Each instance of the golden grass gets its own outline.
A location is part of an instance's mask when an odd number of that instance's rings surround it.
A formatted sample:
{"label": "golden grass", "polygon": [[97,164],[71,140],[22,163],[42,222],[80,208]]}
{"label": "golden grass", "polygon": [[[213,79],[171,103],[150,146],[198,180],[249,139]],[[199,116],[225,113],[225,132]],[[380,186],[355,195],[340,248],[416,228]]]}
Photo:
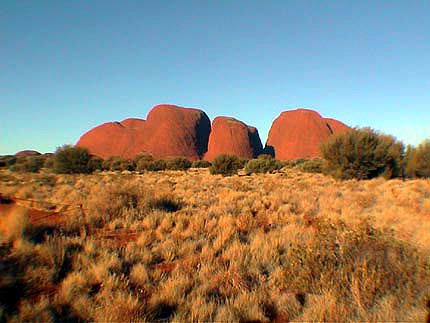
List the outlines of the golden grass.
{"label": "golden grass", "polygon": [[370,321],[424,321],[427,314],[426,303],[430,295],[430,180],[390,181],[379,179],[368,181],[336,181],[318,174],[307,174],[287,169],[275,174],[225,177],[209,175],[206,169],[192,169],[186,172],[174,171],[138,174],[103,173],[94,175],[17,174],[6,171],[1,172],[0,194],[47,202],[17,201],[23,207],[58,211],[60,219],[50,225],[33,223],[23,209],[16,208],[0,214],[1,259],[0,295],[0,312],[0,321],[143,321],[201,322]]}

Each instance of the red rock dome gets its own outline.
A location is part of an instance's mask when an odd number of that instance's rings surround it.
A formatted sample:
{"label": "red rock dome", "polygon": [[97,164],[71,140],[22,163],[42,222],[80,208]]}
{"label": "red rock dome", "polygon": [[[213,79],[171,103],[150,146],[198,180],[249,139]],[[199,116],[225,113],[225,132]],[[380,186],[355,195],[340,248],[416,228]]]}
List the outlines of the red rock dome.
{"label": "red rock dome", "polygon": [[208,150],[204,157],[204,159],[211,161],[215,157],[220,154],[229,154],[238,156],[244,158],[252,158],[257,156],[262,153],[262,144],[257,129],[249,126],[242,122],[233,118],[220,116],[215,118],[212,123],[212,130],[209,137]]}
{"label": "red rock dome", "polygon": [[[270,129],[266,146],[266,151],[274,154],[275,158],[282,160],[290,160],[300,158],[314,158],[321,155],[320,148],[321,143],[334,133],[343,131],[345,125],[332,119],[328,121],[315,111],[306,109],[295,109],[297,110],[286,111],[282,112],[274,121]],[[331,127],[330,124],[333,125],[334,131]]]}
{"label": "red rock dome", "polygon": [[183,156],[192,160],[200,158],[206,152],[209,134],[211,130],[210,121],[207,115],[203,111],[196,109],[186,108],[169,105],[157,105],[148,114],[145,129],[145,141],[143,147],[145,151],[150,152],[155,158],[163,158],[179,156]]}
{"label": "red rock dome", "polygon": [[165,158],[177,156],[183,156],[192,160],[200,158],[207,149],[207,143],[210,130],[210,122],[208,117],[203,111],[196,109],[184,108],[171,105],[157,105],[147,114],[147,120],[132,118],[126,119],[120,122],[109,122],[96,127],[81,136],[76,145],[88,148],[92,154],[105,158],[112,156],[120,156],[124,158],[132,158],[144,151],[151,154],[155,158]]}
{"label": "red rock dome", "polygon": [[41,153],[37,151],[33,150],[22,150],[24,151],[20,151],[14,154],[16,155],[13,156],[20,157],[33,156],[37,156],[41,155]]}

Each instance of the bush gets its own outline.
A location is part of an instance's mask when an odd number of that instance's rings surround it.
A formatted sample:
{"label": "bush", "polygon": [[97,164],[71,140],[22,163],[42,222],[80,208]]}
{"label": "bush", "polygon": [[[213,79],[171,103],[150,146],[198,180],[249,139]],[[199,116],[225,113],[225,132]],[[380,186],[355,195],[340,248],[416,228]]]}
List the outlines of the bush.
{"label": "bush", "polygon": [[0,167],[9,167],[15,164],[15,163],[17,159],[16,157],[10,155],[6,155],[4,156],[0,156]]}
{"label": "bush", "polygon": [[426,140],[416,148],[409,146],[407,148],[404,161],[405,167],[405,175],[410,178],[430,178],[430,140]]}
{"label": "bush", "polygon": [[134,161],[124,159],[118,156],[111,156],[102,162],[102,168],[103,170],[114,171],[132,171],[136,169],[136,165]]}
{"label": "bush", "polygon": [[306,160],[305,158],[297,158],[297,159],[282,161],[283,165],[289,168],[298,168],[299,166],[300,165],[307,161]]}
{"label": "bush", "polygon": [[153,162],[154,161],[152,156],[150,155],[144,154],[140,154],[142,155],[138,155],[134,160],[134,161],[136,165],[136,169],[139,171],[147,170],[149,164]]}
{"label": "bush", "polygon": [[146,170],[151,171],[158,171],[165,170],[167,166],[166,161],[164,160],[157,160],[150,162],[147,166]]}
{"label": "bush", "polygon": [[101,170],[103,169],[102,164],[103,164],[103,160],[99,157],[95,156],[92,156],[88,162],[88,165],[87,165],[90,172],[93,172],[97,170]]}
{"label": "bush", "polygon": [[[164,160],[154,160],[152,156],[148,155],[142,155],[135,158],[136,169],[139,171],[159,171],[164,170],[169,167],[168,166],[168,162]],[[180,165],[181,162],[175,158],[169,161],[171,163],[170,166],[172,167],[185,167],[185,163],[181,166]],[[169,168],[172,169],[177,169],[175,168]]]}
{"label": "bush", "polygon": [[261,154],[257,156],[257,159],[261,159],[268,160],[274,159],[272,155],[268,154]]}
{"label": "bush", "polygon": [[275,159],[271,158],[259,158],[257,159],[253,159],[249,160],[245,166],[245,172],[248,176],[249,175],[253,173],[271,173],[282,168],[282,166],[281,162]]}
{"label": "bush", "polygon": [[57,173],[67,174],[76,173],[89,173],[90,171],[88,168],[88,163],[90,159],[90,155],[87,149],[82,147],[74,147],[70,145],[65,145],[57,149],[53,157],[54,159],[54,171]]}
{"label": "bush", "polygon": [[294,167],[296,168],[303,172],[312,173],[322,173],[323,171],[323,160],[320,158],[313,158],[315,159],[305,160]]}
{"label": "bush", "polygon": [[375,177],[382,176],[388,179],[400,176],[401,174],[402,158],[404,147],[402,143],[397,141],[391,136],[381,134],[369,128],[360,129],[356,128],[347,132],[331,138],[321,146],[323,156],[325,160],[325,167],[327,172],[336,178],[343,179],[370,179]]}
{"label": "bush", "polygon": [[238,169],[242,168],[243,167],[241,161],[238,157],[233,155],[222,154],[215,157],[210,168],[210,173],[213,174],[220,174],[224,176],[230,176],[232,175],[237,174]]}
{"label": "bush", "polygon": [[23,164],[24,170],[24,171],[29,172],[37,172],[43,167],[44,163],[44,158],[40,156],[30,156],[26,158],[26,162]]}
{"label": "bush", "polygon": [[54,156],[53,154],[51,155],[46,155],[44,156],[45,158],[43,167],[50,169],[53,169],[54,167]]}
{"label": "bush", "polygon": [[186,170],[190,168],[191,166],[191,162],[187,159],[183,157],[178,157],[171,159],[167,160],[166,164],[166,168],[172,170]]}
{"label": "bush", "polygon": [[203,160],[197,160],[193,162],[192,161],[192,166],[190,167],[197,168],[208,168],[212,165],[211,164],[209,161]]}
{"label": "bush", "polygon": [[31,172],[35,173],[39,171],[43,166],[44,162],[44,158],[41,156],[20,156],[15,159],[15,161],[13,164],[9,166],[9,170],[11,171],[24,172]]}

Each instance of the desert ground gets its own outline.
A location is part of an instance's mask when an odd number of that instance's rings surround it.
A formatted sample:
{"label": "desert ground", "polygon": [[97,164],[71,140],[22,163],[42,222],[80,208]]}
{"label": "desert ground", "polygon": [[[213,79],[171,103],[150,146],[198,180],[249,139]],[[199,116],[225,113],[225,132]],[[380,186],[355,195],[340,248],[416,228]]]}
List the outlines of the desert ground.
{"label": "desert ground", "polygon": [[388,180],[382,179],[337,181],[328,176],[304,173],[294,169],[285,168],[276,173],[225,177],[209,174],[208,169],[133,173],[102,172],[90,175],[59,175],[43,172],[35,174],[0,171],[0,235],[1,242],[0,257],[0,321],[125,322],[214,322],[405,321],[424,322],[427,316],[430,288],[430,180]]}

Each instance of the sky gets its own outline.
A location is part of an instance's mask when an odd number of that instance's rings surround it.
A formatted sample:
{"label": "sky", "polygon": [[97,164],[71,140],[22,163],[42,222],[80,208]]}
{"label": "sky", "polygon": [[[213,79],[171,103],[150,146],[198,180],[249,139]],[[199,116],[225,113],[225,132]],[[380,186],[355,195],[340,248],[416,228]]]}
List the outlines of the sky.
{"label": "sky", "polygon": [[408,144],[417,144],[430,136],[430,1],[409,0],[371,1],[252,0],[184,1],[165,0],[146,1],[12,0],[0,0],[0,154],[12,154],[23,149],[33,149],[42,152],[52,152],[61,145],[76,143],[80,136],[94,126],[109,121],[120,121],[129,117],[145,118],[152,106],[163,103],[203,109],[211,119],[221,115],[231,116],[257,127],[264,145],[272,122],[282,111],[303,107],[316,110],[323,116],[338,119],[351,126],[369,127],[394,136]]}

